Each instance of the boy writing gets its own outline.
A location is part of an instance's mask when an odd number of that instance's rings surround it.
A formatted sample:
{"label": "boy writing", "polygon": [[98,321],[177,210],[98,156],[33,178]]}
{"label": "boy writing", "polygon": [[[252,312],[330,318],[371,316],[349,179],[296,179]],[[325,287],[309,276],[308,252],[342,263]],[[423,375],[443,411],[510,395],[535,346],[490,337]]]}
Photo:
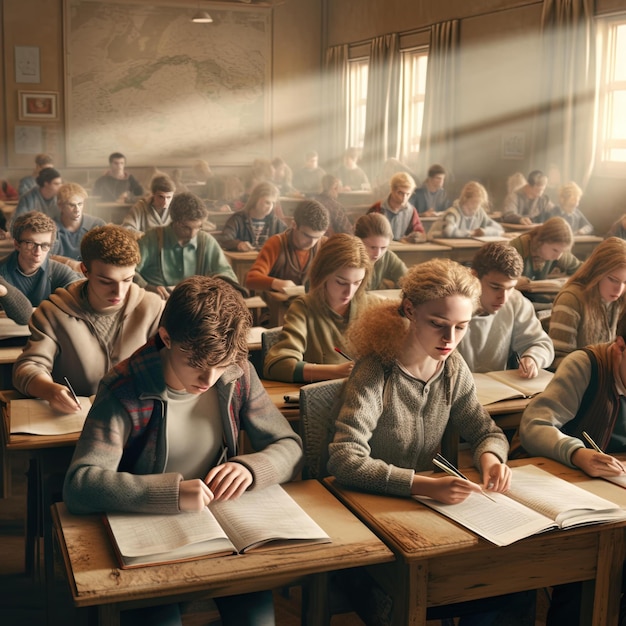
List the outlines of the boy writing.
{"label": "boy writing", "polygon": [[66,289],[59,289],[38,307],[30,321],[31,336],[15,365],[13,373],[13,385],[23,394],[47,400],[54,409],[64,412],[72,412],[80,409],[63,381],[67,376],[78,395],[89,396],[95,393],[100,379],[111,367],[143,345],[156,330],[164,304],[158,296],[148,293],[133,283],[135,268],[139,260],[139,248],[133,235],[121,226],[105,225],[90,230],[81,241],[82,270],[87,279],[72,284]]}
{"label": "boy writing", "polygon": [[[626,452],[626,315],[618,322],[615,341],[593,345],[572,352],[563,359],[553,378],[544,391],[533,399],[524,412],[519,430],[521,442],[525,450],[532,455],[551,458],[571,467],[577,467],[592,477],[620,476],[625,472],[624,464],[612,455]],[[581,582],[554,587],[551,605],[546,622],[547,626],[578,623],[581,598]],[[604,453],[585,446],[582,432],[587,432]],[[626,614],[625,599],[622,594],[621,620]]]}
{"label": "boy writing", "polygon": [[536,316],[532,303],[515,288],[523,269],[523,262],[519,252],[504,242],[494,242],[481,247],[473,259],[472,272],[481,282],[480,307],[472,317],[465,335],[458,348],[472,372],[482,373],[507,369],[519,357],[518,372],[522,378],[536,378],[539,369],[548,367],[554,359],[554,350],[552,342]]}
{"label": "boy writing", "polygon": [[[71,511],[79,514],[103,511],[121,511],[174,514],[201,509],[213,500],[235,499],[245,491],[292,479],[302,456],[300,440],[270,400],[247,358],[247,335],[252,319],[240,295],[226,282],[216,277],[194,276],[179,283],[166,304],[157,334],[144,346],[103,378],[65,479],[64,500]],[[273,609],[270,591],[242,596],[215,599],[225,624],[273,624]],[[245,429],[255,452],[243,454],[238,446],[239,429]],[[163,611],[176,611],[176,607],[163,607]],[[257,621],[261,613],[267,621]]]}

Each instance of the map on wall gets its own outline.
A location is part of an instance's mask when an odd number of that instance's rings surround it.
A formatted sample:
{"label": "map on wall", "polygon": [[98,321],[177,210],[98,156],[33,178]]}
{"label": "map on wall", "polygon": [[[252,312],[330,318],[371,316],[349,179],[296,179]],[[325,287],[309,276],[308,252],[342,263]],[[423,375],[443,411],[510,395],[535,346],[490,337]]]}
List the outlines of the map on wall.
{"label": "map on wall", "polygon": [[269,154],[268,106],[271,29],[269,12],[262,10],[210,10],[215,22],[208,24],[191,23],[191,16],[198,5],[158,6],[129,1],[123,3],[84,0],[65,0],[67,161],[70,166],[105,166],[110,152],[122,151],[132,165],[169,165],[204,157],[209,163],[246,163]]}

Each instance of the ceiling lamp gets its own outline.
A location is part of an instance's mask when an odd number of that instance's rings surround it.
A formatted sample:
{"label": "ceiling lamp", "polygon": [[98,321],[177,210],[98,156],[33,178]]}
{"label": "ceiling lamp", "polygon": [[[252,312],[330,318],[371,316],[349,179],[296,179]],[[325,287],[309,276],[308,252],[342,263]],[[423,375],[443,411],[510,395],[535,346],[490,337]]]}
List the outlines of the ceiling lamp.
{"label": "ceiling lamp", "polygon": [[213,19],[206,10],[201,10],[198,5],[198,9],[191,19],[192,22],[197,23],[212,23]]}

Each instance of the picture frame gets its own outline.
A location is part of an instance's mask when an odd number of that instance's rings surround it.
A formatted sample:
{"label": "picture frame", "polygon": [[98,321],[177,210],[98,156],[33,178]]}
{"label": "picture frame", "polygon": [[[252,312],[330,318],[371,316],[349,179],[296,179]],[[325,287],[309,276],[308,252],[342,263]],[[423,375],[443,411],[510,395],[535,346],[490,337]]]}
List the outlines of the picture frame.
{"label": "picture frame", "polygon": [[48,120],[52,121],[58,119],[58,92],[52,92],[18,91],[19,107],[19,121],[38,120]]}
{"label": "picture frame", "polygon": [[43,151],[44,128],[38,125],[15,125],[15,154],[36,154]]}
{"label": "picture frame", "polygon": [[526,133],[523,131],[506,131],[502,134],[501,159],[523,159],[525,155]]}
{"label": "picture frame", "polygon": [[14,46],[15,68],[15,83],[40,83],[40,54],[39,47],[35,46]]}

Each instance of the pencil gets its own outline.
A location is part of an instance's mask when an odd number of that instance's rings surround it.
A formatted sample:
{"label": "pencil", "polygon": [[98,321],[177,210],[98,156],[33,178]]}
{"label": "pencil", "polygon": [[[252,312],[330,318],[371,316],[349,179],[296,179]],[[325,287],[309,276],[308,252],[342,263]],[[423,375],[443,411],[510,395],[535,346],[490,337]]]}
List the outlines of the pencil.
{"label": "pencil", "polygon": [[349,361],[352,361],[353,359],[337,347],[334,347],[334,350],[342,356]]}
{"label": "pencil", "polygon": [[64,377],[65,382],[74,400],[78,406],[81,406],[80,402],[69,381],[67,377]]}
{"label": "pencil", "polygon": [[[432,460],[433,464],[449,475],[469,481],[469,479],[465,476],[453,465],[448,461],[441,455],[437,453],[437,457]],[[481,488],[481,493],[486,497],[493,502],[497,502],[490,496]]]}
{"label": "pencil", "polygon": [[[595,451],[599,453],[604,454],[604,451],[600,448],[586,431],[583,431],[582,434],[583,437]],[[619,464],[622,468],[622,471],[626,471],[626,468],[616,459]]]}

